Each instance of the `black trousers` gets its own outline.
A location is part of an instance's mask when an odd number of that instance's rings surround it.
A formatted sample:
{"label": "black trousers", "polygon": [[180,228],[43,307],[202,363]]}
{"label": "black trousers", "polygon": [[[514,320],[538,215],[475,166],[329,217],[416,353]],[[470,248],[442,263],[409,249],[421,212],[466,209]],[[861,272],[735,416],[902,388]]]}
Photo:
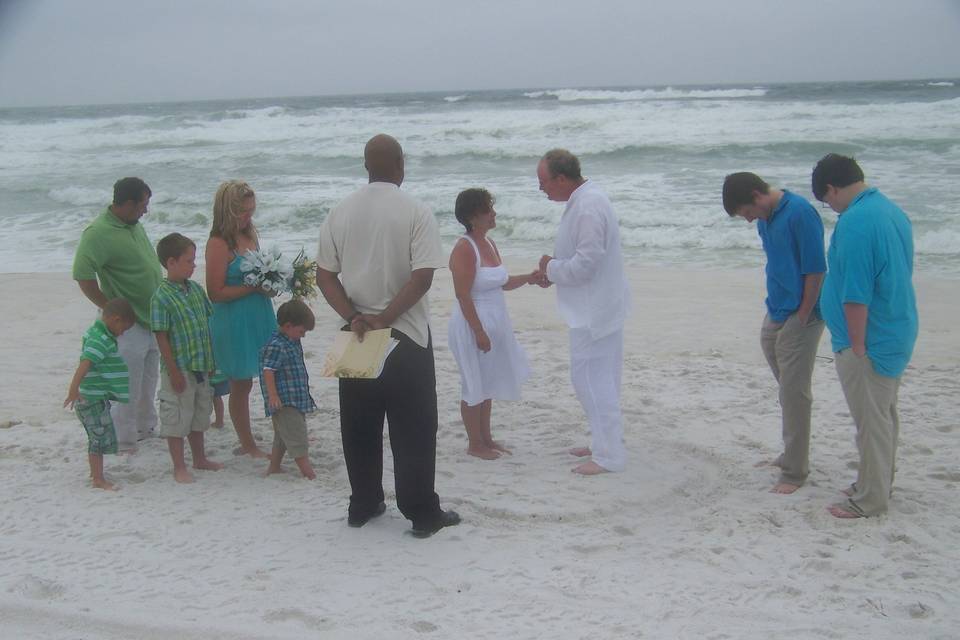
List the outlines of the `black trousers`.
{"label": "black trousers", "polygon": [[427,525],[437,519],[441,513],[438,496],[435,491],[436,438],[438,426],[435,367],[431,336],[425,349],[400,332],[393,329],[392,335],[400,342],[388,357],[380,377],[376,379],[340,379],[339,394],[343,451],[351,487],[349,514],[361,517],[371,514],[384,499],[382,480],[383,472],[383,423],[386,416],[394,462],[394,475],[397,505],[402,514],[416,526]]}

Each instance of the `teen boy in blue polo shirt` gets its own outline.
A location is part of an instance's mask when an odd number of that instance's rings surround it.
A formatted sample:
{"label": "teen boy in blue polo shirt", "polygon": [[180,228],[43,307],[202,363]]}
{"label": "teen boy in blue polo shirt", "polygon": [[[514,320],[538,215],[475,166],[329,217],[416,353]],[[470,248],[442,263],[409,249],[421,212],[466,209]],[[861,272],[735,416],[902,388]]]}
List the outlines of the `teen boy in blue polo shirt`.
{"label": "teen boy in blue polo shirt", "polygon": [[856,482],[846,492],[848,501],[828,508],[838,518],[852,518],[878,515],[886,511],[894,477],[899,425],[897,402],[900,378],[910,359],[918,332],[918,317],[912,280],[913,262],[913,244],[911,223],[905,213],[876,189],[867,186],[862,171],[853,158],[830,153],[818,162],[811,175],[814,196],[840,214],[828,250],[829,271],[822,291],[821,304],[831,338],[839,378],[855,425],[859,462]]}
{"label": "teen boy in blue polo shirt", "polygon": [[771,187],[757,175],[746,171],[726,176],[723,187],[723,205],[729,215],[742,217],[749,222],[756,221],[766,258],[767,311],[761,330],[762,350],[779,385],[779,398],[782,414],[783,453],[772,463],[781,469],[780,479],[772,489],[774,493],[791,494],[803,484],[809,472],[809,449],[812,397],[812,377],[816,353],[825,326],[818,309],[818,299],[826,268],[822,222],[816,210],[804,199],[788,191]]}

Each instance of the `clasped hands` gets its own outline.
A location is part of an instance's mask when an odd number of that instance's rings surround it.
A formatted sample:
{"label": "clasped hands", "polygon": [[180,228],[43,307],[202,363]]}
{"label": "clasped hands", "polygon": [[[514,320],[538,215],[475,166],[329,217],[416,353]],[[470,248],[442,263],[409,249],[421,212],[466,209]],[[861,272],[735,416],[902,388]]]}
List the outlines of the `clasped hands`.
{"label": "clasped hands", "polygon": [[554,284],[547,278],[547,266],[549,262],[554,257],[547,255],[542,255],[539,262],[537,269],[530,274],[528,283],[542,287],[540,288],[546,288]]}
{"label": "clasped hands", "polygon": [[381,329],[389,327],[389,324],[382,319],[379,314],[366,314],[358,313],[351,319],[349,324],[350,328],[357,336],[358,341],[362,343],[366,331]]}

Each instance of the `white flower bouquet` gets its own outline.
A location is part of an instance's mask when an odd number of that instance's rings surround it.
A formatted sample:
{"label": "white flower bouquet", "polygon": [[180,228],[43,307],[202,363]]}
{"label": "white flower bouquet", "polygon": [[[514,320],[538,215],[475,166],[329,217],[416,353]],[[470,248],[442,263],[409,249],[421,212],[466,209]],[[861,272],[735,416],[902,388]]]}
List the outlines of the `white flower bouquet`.
{"label": "white flower bouquet", "polygon": [[283,261],[281,252],[275,247],[268,250],[248,250],[241,258],[241,269],[244,284],[263,289],[266,293],[277,294],[283,293],[289,290],[289,282],[293,274],[292,265]]}
{"label": "white flower bouquet", "polygon": [[292,261],[282,259],[282,254],[277,248],[265,251],[248,251],[242,256],[241,267],[244,284],[260,288],[271,294],[291,293],[294,298],[311,298],[316,296],[316,262],[307,258],[302,248]]}

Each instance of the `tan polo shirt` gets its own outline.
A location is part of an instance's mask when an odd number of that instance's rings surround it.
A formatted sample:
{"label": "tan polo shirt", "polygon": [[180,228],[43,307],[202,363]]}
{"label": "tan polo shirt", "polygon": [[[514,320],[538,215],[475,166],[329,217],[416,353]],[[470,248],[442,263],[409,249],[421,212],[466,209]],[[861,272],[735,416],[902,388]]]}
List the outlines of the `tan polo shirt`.
{"label": "tan polo shirt", "polygon": [[[320,268],[339,274],[346,293],[358,311],[373,314],[383,311],[409,280],[413,270],[428,268],[435,269],[446,267],[446,257],[443,253],[437,223],[431,211],[392,183],[376,182],[362,187],[333,208],[320,228],[317,263]],[[397,319],[392,327],[408,336],[423,348],[427,346],[429,327],[429,297],[425,295]]]}

